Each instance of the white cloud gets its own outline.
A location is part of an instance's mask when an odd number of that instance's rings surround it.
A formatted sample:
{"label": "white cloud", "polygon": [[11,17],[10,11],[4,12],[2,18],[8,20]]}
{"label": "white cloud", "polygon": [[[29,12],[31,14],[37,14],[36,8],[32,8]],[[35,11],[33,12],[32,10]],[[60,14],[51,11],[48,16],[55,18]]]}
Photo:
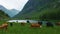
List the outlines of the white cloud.
{"label": "white cloud", "polygon": [[8,9],[14,9],[12,8],[19,10],[21,10],[25,4],[26,4],[28,0],[0,0],[0,5],[2,5]]}

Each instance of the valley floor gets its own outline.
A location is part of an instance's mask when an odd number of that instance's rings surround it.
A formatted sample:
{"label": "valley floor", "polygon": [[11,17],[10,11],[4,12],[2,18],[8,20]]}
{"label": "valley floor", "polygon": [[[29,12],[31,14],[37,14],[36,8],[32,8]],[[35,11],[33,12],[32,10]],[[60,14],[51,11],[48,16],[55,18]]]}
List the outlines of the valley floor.
{"label": "valley floor", "polygon": [[[56,26],[56,24],[53,28],[49,27],[49,28],[45,26],[44,26],[41,28],[31,28],[29,23],[25,24],[25,26],[21,26],[21,24],[17,23],[13,23],[13,24],[12,28],[9,23],[7,24],[9,24],[8,29],[7,31],[6,31],[2,29],[0,29],[0,34],[60,34],[60,26]],[[2,23],[4,22],[0,22],[0,26]]]}

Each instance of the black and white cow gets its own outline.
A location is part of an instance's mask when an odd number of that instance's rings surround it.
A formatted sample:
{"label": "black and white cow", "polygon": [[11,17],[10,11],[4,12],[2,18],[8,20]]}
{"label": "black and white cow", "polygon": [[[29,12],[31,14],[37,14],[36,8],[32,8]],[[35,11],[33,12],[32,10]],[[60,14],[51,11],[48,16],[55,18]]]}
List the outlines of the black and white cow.
{"label": "black and white cow", "polygon": [[48,27],[53,27],[54,26],[53,23],[49,22],[47,22],[46,25]]}

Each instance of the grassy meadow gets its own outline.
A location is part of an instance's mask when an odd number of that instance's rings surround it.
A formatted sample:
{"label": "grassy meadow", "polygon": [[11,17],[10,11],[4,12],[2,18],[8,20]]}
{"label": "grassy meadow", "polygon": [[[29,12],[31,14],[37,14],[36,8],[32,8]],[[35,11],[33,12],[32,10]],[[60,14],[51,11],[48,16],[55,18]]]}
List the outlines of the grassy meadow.
{"label": "grassy meadow", "polygon": [[[8,22],[9,26],[8,24],[8,30],[6,31],[2,29],[0,29],[0,34],[60,34],[60,26],[56,26],[56,24],[53,28],[51,27],[47,27],[43,25],[43,27],[41,28],[34,28],[30,27],[30,24],[28,23],[25,24],[25,26],[23,26],[19,23],[13,23],[13,24],[12,28]],[[4,21],[0,21],[0,26],[3,22]]]}

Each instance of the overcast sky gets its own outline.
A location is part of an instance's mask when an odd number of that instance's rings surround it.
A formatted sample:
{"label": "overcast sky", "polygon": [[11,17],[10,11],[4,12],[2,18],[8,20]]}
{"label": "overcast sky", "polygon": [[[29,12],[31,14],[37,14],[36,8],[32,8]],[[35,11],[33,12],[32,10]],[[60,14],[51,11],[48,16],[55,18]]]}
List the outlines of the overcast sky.
{"label": "overcast sky", "polygon": [[3,5],[5,8],[10,9],[14,9],[21,10],[25,4],[26,4],[28,0],[0,0],[0,5]]}

